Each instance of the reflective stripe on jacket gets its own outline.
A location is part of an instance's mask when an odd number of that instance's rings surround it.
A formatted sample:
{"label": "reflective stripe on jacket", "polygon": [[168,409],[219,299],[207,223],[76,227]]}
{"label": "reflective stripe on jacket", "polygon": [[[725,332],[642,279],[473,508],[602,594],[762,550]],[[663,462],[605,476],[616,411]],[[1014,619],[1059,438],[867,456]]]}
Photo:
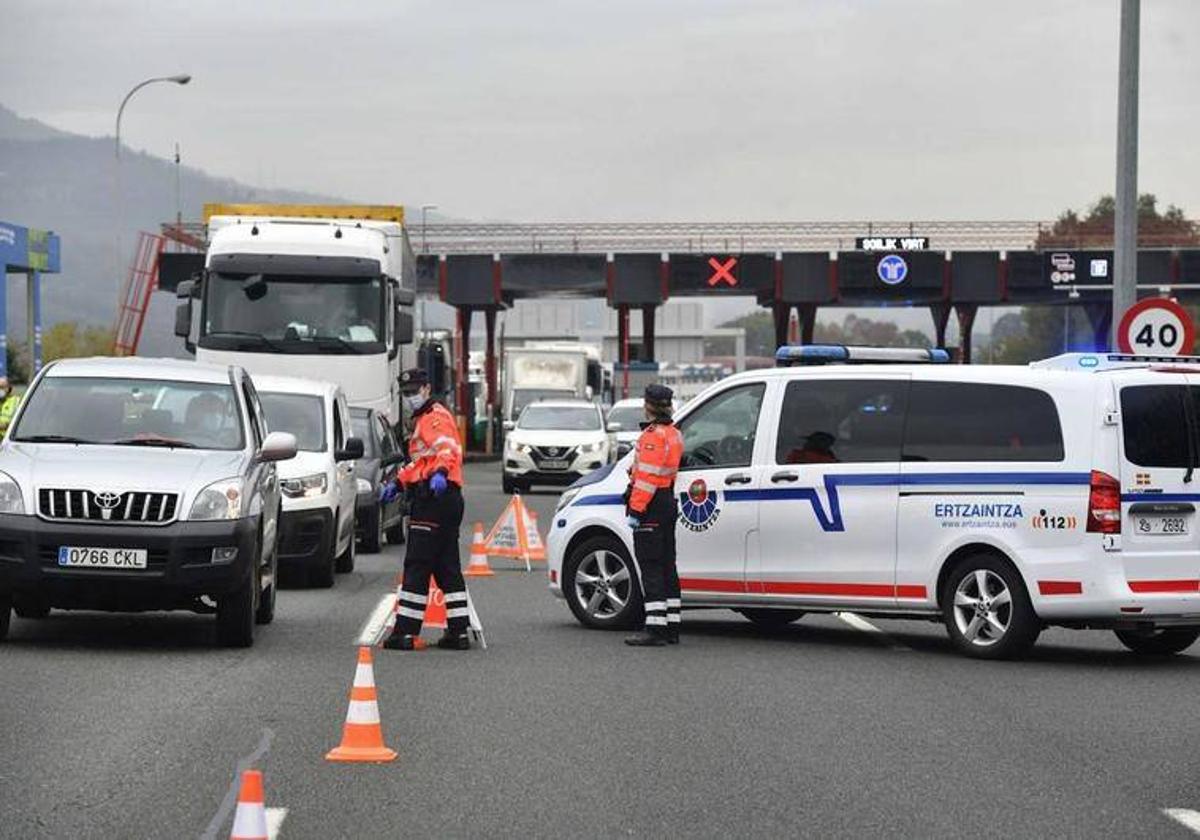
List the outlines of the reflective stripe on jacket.
{"label": "reflective stripe on jacket", "polygon": [[448,480],[462,487],[462,447],[458,436],[455,418],[443,404],[431,400],[424,408],[415,415],[415,427],[408,443],[408,453],[410,461],[398,474],[399,481],[406,485],[413,485],[429,479],[438,471],[444,471]]}
{"label": "reflective stripe on jacket", "polygon": [[0,430],[7,429],[11,422],[21,401],[21,397],[15,394],[11,394],[6,398],[4,398],[2,403],[0,403]]}
{"label": "reflective stripe on jacket", "polygon": [[682,437],[676,427],[669,423],[653,423],[646,427],[637,441],[635,458],[630,471],[630,487],[628,497],[628,505],[631,511],[639,514],[644,513],[655,493],[661,488],[672,489],[683,451]]}

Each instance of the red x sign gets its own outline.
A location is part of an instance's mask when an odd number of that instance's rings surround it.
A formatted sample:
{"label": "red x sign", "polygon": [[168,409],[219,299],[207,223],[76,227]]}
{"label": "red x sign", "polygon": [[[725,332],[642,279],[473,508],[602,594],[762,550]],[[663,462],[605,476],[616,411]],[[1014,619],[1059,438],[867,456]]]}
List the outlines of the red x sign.
{"label": "red x sign", "polygon": [[731,272],[737,263],[737,257],[730,257],[723,263],[719,261],[714,257],[710,257],[707,262],[713,270],[713,273],[708,280],[708,286],[715,286],[720,282],[724,282],[733,287],[737,286],[737,280]]}

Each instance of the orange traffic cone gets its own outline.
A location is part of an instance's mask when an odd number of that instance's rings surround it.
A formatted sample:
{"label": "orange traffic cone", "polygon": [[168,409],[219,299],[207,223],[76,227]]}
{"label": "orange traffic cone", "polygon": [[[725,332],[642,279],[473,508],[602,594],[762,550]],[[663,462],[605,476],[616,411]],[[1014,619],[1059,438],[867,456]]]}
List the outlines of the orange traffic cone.
{"label": "orange traffic cone", "polygon": [[486,577],[495,575],[489,564],[488,554],[484,544],[483,525],[477,522],[474,527],[474,534],[470,552],[470,561],[468,567],[464,573],[465,576]]}
{"label": "orange traffic cone", "polygon": [[398,754],[384,745],[376,692],[370,647],[359,647],[358,662],[350,695],[349,705],[341,744],[326,755],[326,760],[338,762],[391,762]]}
{"label": "orange traffic cone", "polygon": [[448,628],[445,594],[438,586],[435,579],[431,576],[428,592],[428,600],[422,626],[422,632],[427,629],[439,629],[444,630]]}
{"label": "orange traffic cone", "polygon": [[240,789],[230,839],[235,840],[267,840],[268,836],[263,786],[263,777],[260,770],[247,770],[242,773]]}

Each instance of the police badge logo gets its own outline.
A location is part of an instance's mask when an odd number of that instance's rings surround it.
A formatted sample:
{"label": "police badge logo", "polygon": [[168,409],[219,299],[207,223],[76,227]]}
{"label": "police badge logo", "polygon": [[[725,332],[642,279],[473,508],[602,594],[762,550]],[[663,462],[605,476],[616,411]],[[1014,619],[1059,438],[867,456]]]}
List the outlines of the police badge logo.
{"label": "police badge logo", "polygon": [[679,494],[680,506],[680,520],[684,527],[695,532],[705,531],[713,525],[719,516],[718,497],[717,491],[708,489],[704,480],[699,478],[692,481],[686,492]]}

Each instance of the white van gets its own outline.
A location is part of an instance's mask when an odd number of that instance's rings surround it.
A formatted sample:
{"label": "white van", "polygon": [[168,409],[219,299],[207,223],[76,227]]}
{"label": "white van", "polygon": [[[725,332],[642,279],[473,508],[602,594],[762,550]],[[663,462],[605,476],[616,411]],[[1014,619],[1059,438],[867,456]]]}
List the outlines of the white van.
{"label": "white van", "polygon": [[[1045,625],[1112,629],[1126,646],[1139,653],[1175,653],[1200,637],[1200,545],[1195,506],[1200,497],[1200,360],[1073,354],[1024,367],[917,364],[945,360],[943,352],[809,346],[780,348],[778,368],[739,374],[717,383],[689,403],[677,420],[686,445],[676,487],[680,508],[676,539],[684,607],[729,607],[764,625],[783,625],[808,612],[852,611],[874,616],[943,620],[956,647],[970,655],[991,659],[1018,655],[1030,648]],[[550,589],[565,599],[580,622],[597,627],[628,626],[641,620],[641,601],[622,501],[631,456],[574,484],[561,497],[548,540]]]}
{"label": "white van", "polygon": [[349,573],[355,566],[355,519],[357,487],[353,463],[365,453],[362,440],[353,436],[347,400],[341,388],[331,383],[284,377],[258,376],[254,379],[270,430],[290,432],[298,441],[296,458],[280,464],[279,477],[283,501],[279,543],[279,567],[301,569],[310,585],[324,588],[333,586],[335,572]]}

